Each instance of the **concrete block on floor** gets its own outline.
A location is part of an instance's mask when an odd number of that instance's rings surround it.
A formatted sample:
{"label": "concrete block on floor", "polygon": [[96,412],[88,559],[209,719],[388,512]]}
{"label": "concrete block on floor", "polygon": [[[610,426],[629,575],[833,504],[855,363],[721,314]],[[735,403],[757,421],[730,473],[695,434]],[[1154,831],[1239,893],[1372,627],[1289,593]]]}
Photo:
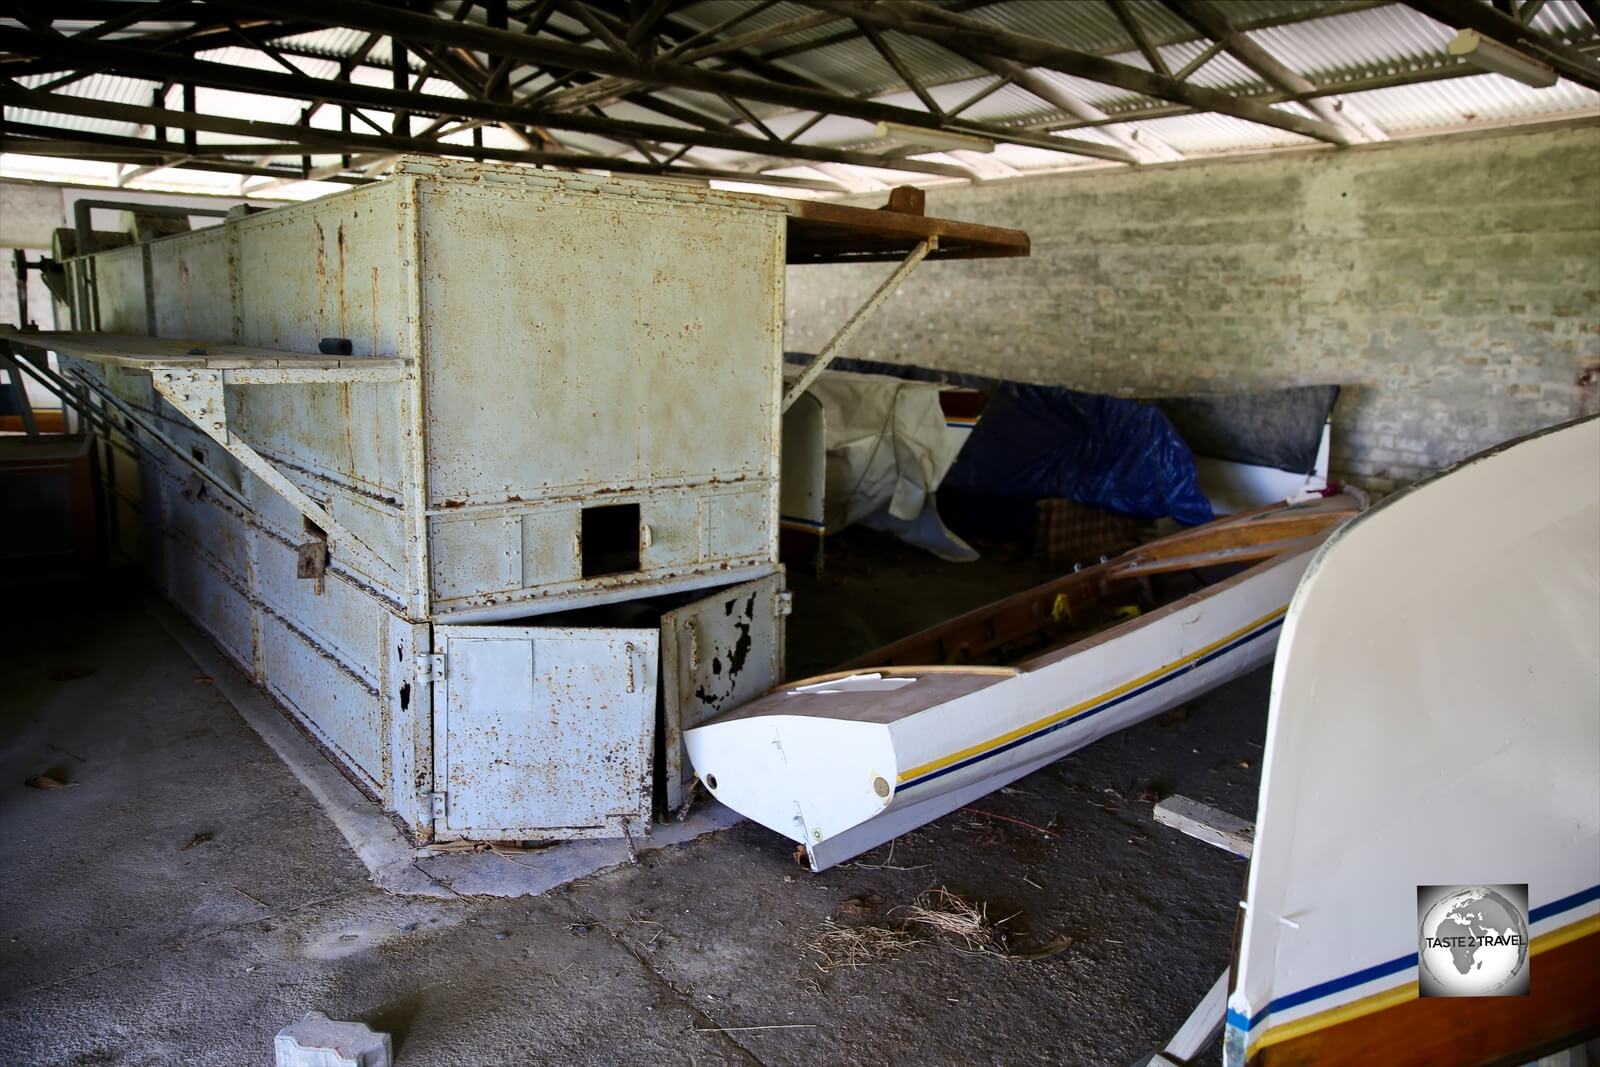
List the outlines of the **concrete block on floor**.
{"label": "concrete block on floor", "polygon": [[275,1038],[276,1067],[390,1067],[393,1059],[389,1034],[376,1032],[363,1023],[331,1020],[324,1012],[310,1011],[299,1021],[282,1029]]}

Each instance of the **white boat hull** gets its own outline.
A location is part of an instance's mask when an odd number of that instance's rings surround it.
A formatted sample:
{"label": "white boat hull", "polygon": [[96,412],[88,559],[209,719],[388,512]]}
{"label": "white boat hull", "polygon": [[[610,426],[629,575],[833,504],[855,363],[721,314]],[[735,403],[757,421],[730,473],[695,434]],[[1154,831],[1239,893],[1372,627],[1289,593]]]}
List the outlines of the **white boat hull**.
{"label": "white boat hull", "polygon": [[[1508,444],[1390,498],[1331,537],[1296,592],[1277,653],[1246,902],[1228,1005],[1224,1062],[1234,1067],[1305,1063],[1414,1065],[1523,1062],[1600,1024],[1600,420],[1592,419]],[[1418,995],[1439,977],[1420,955],[1424,892],[1476,886],[1520,886],[1528,914],[1524,993],[1466,998]]]}
{"label": "white boat hull", "polygon": [[747,817],[805,845],[814,871],[833,866],[970,802],[1111,733],[1161,713],[1271,660],[1284,612],[1313,553],[1309,550],[1269,560],[1223,582],[1081,642],[1012,668],[907,667],[778,691],[724,718],[686,732],[687,751],[701,779],[718,799]]}

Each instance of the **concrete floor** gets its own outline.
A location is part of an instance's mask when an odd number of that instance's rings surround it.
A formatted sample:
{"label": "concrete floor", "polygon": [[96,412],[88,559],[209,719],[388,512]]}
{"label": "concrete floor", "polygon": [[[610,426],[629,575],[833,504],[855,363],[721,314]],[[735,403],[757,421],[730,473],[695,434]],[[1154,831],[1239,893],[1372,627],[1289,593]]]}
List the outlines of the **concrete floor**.
{"label": "concrete floor", "polygon": [[[324,811],[160,624],[143,594],[133,588],[58,607],[33,603],[2,626],[8,662],[0,719],[0,1047],[12,1064],[271,1064],[272,1034],[312,1008],[392,1032],[401,1065],[500,1064],[1127,1063],[1166,1040],[1226,963],[1244,864],[1152,823],[1151,802],[1177,791],[1247,816],[1253,811],[1268,681],[1265,670],[1216,691],[1179,717],[1150,722],[1102,742],[897,842],[820,876],[797,867],[783,838],[746,823],[655,852],[536,897],[426,899],[381,893]],[[826,580],[798,577],[791,663],[798,674],[924,624],[938,594],[946,615],[1034,582],[1033,565],[997,556],[927,593],[938,564],[867,541],[832,555]],[[1070,949],[1033,963],[969,954],[953,943],[924,943],[891,960],[824,975],[811,948],[825,921],[874,922],[936,885],[984,903],[1022,950],[1070,935]],[[45,791],[23,783],[43,773],[67,784]]]}

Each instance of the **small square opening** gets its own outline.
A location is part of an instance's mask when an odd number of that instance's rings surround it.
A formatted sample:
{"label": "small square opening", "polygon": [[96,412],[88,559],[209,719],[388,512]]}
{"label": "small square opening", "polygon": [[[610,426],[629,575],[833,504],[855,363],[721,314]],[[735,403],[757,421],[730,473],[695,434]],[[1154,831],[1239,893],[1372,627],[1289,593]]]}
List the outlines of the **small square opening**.
{"label": "small square opening", "polygon": [[640,506],[634,503],[583,508],[581,515],[581,547],[582,577],[587,578],[640,570]]}

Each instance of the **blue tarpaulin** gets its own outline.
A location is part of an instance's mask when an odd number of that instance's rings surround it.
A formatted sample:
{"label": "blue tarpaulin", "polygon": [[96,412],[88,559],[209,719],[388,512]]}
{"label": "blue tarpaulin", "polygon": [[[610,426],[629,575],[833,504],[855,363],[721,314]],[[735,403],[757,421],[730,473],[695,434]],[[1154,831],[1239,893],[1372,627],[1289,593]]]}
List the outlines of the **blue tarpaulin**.
{"label": "blue tarpaulin", "polygon": [[973,532],[1006,536],[1032,520],[1035,500],[1062,498],[1131,517],[1154,519],[1168,516],[1188,526],[1212,520],[1212,506],[1199,489],[1193,454],[1164,414],[1152,404],[1054,387],[1007,382],[999,385],[972,434],[940,488],[941,502],[948,498],[972,519]]}

